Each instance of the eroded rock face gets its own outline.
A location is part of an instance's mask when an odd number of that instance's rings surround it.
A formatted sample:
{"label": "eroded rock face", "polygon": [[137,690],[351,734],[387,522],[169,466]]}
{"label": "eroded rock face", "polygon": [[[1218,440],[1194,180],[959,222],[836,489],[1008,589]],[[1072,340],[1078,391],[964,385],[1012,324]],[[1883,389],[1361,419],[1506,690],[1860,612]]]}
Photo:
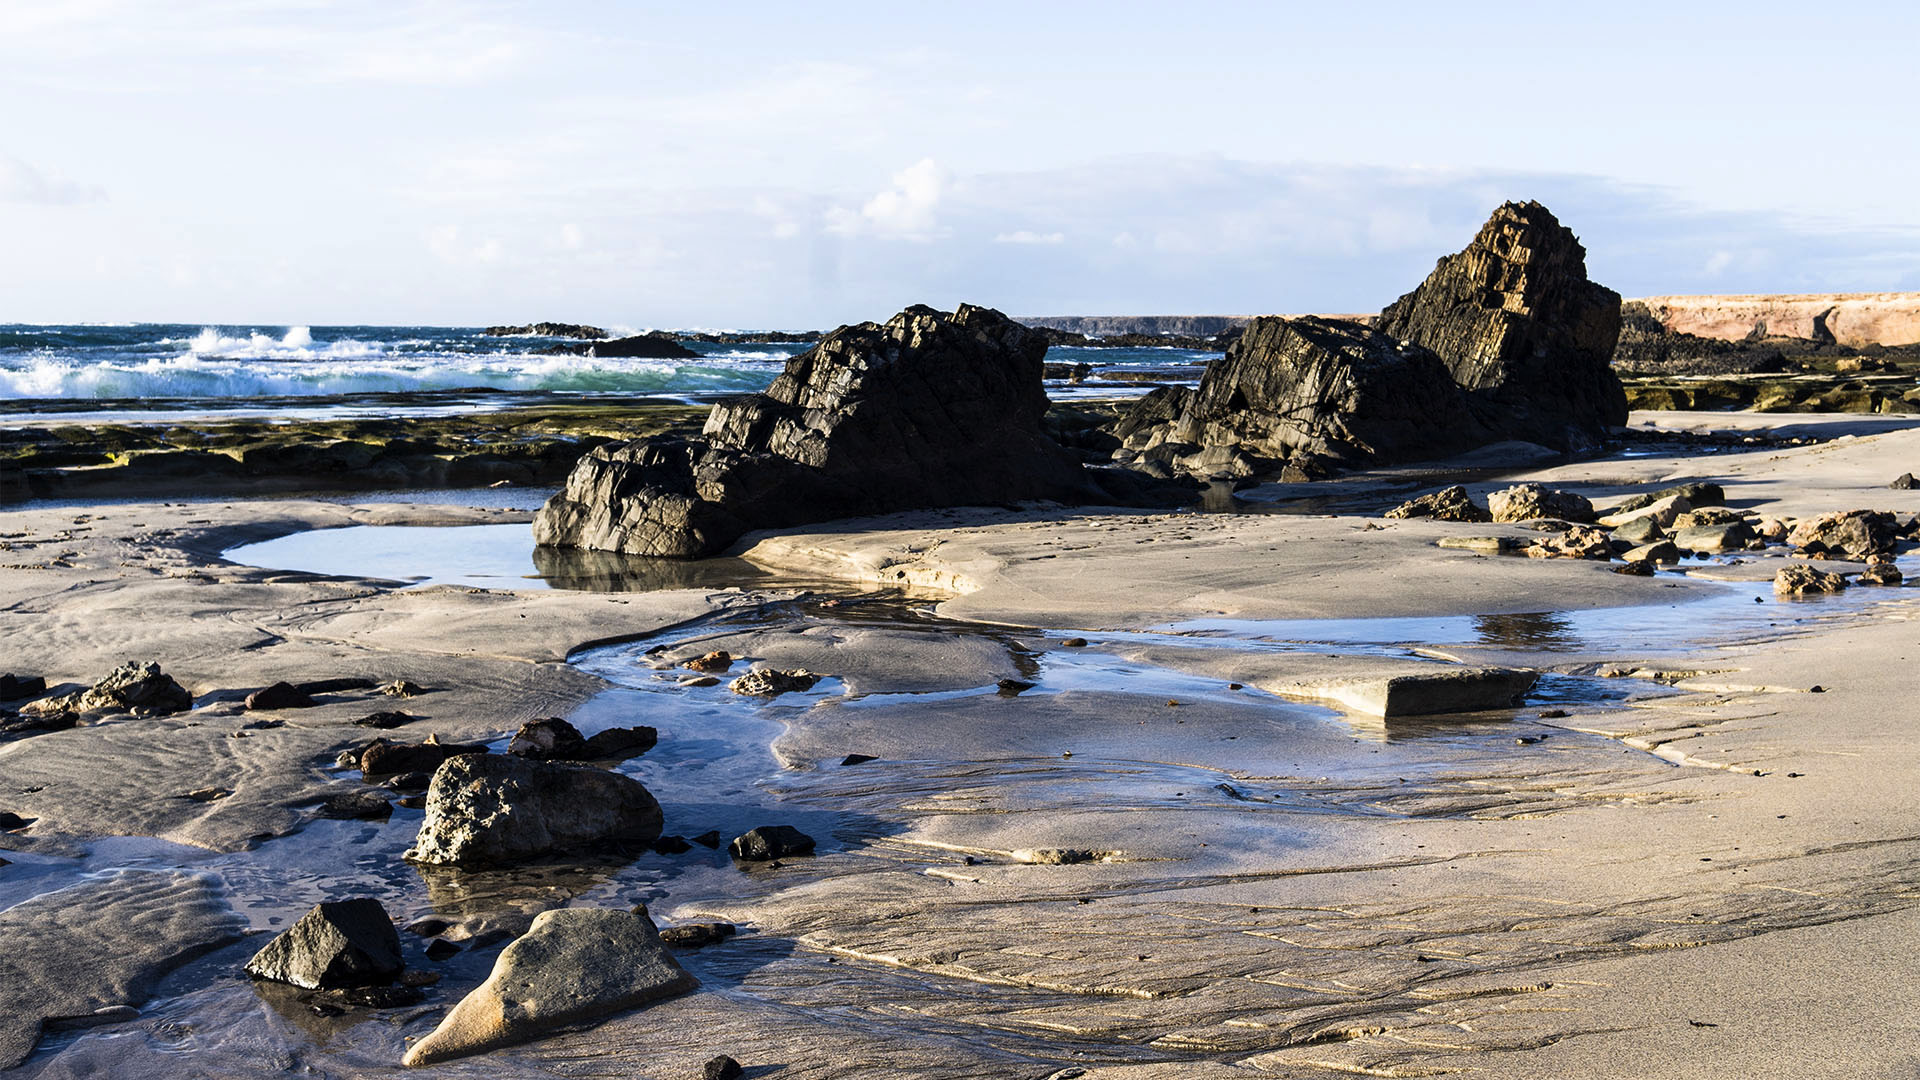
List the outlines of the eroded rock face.
{"label": "eroded rock face", "polygon": [[124,663],[88,690],[32,702],[23,711],[54,713],[70,711],[81,713],[119,711],[161,715],[191,710],[193,696],[152,661]]}
{"label": "eroded rock face", "polygon": [[1807,552],[1841,558],[1864,558],[1870,555],[1893,552],[1898,534],[1898,525],[1893,514],[1866,509],[1826,514],[1798,523],[1788,535],[1787,542]]}
{"label": "eroded rock face", "polygon": [[1491,511],[1474,503],[1464,485],[1454,485],[1436,492],[1418,497],[1385,512],[1384,517],[1391,519],[1429,518],[1440,521],[1484,523],[1492,520]]}
{"label": "eroded rock face", "polygon": [[1076,458],[1041,431],[1047,403],[1040,379],[1046,340],[995,311],[963,305],[950,315],[922,306],[906,309],[883,326],[869,323],[842,328],[790,362],[766,392],[716,405],[698,439],[650,439],[595,450],[578,464],[564,487],[535,517],[537,543],[675,557],[701,557],[721,552],[747,531],[906,509],[1044,499],[1087,501],[1102,493]]}
{"label": "eroded rock face", "polygon": [[1540,519],[1551,519],[1583,523],[1594,522],[1594,510],[1590,501],[1575,493],[1548,489],[1537,483],[1525,483],[1490,493],[1487,504],[1495,522],[1519,522]]}
{"label": "eroded rock face", "polygon": [[491,865],[523,860],[551,852],[577,850],[614,842],[643,848],[659,837],[663,823],[662,809],[644,785],[628,777],[592,768],[569,766],[506,755],[455,756],[438,767],[430,781],[423,823],[406,860],[433,865]]}
{"label": "eroded rock face", "polygon": [[528,932],[501,951],[488,978],[459,1002],[433,1032],[418,1042],[406,1054],[402,1063],[410,1068],[526,1041],[556,1028],[580,1024],[693,989],[698,984],[663,944],[647,914],[612,909],[568,908],[543,912],[534,919]]}
{"label": "eroded rock face", "polygon": [[309,989],[330,989],[363,986],[388,982],[403,969],[398,936],[390,918],[376,899],[361,898],[321,903],[260,950],[246,965],[247,972],[257,978],[283,982]]}
{"label": "eroded rock face", "polygon": [[1803,564],[1793,564],[1778,570],[1774,584],[1774,592],[1779,595],[1812,595],[1838,593],[1848,586],[1845,577]]}
{"label": "eroded rock face", "polygon": [[1626,397],[1610,366],[1621,325],[1620,295],[1587,279],[1584,246],[1542,204],[1509,202],[1498,208],[1465,251],[1442,258],[1423,284],[1385,309],[1375,326],[1382,332],[1439,354],[1457,384],[1471,393],[1485,420],[1508,438],[1519,438],[1570,451],[1599,444],[1610,427],[1626,423]]}
{"label": "eroded rock face", "polygon": [[1129,450],[1163,460],[1179,471],[1244,476],[1276,472],[1290,460],[1304,457],[1346,466],[1437,456],[1488,441],[1439,357],[1424,349],[1410,346],[1357,323],[1311,317],[1253,319],[1222,361],[1207,368],[1196,391],[1172,388],[1154,392],[1122,420],[1115,433]]}

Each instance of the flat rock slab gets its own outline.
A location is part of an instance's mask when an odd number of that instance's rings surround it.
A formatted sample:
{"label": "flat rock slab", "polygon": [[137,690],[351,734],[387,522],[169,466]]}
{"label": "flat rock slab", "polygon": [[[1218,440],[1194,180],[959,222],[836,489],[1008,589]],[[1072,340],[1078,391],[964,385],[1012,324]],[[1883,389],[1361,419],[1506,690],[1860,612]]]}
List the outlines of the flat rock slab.
{"label": "flat rock slab", "polygon": [[39,896],[0,912],[0,1052],[0,1071],[20,1064],[34,1048],[44,1023],[55,1020],[121,1015],[125,1007],[140,1004],[161,975],[193,957],[241,938],[246,922],[228,907],[216,878],[199,874],[129,870]]}
{"label": "flat rock slab", "polygon": [[1537,679],[1538,673],[1529,669],[1493,667],[1444,668],[1428,673],[1336,679],[1300,685],[1299,694],[1334,701],[1354,711],[1383,718],[1497,710],[1518,706]]}
{"label": "flat rock slab", "polygon": [[699,983],[670,955],[648,915],[623,910],[575,908],[544,912],[534,920],[528,933],[503,950],[487,980],[460,1001],[433,1032],[416,1044],[404,1055],[403,1064],[411,1068],[530,1040],[553,1029],[594,1020],[693,989]]}

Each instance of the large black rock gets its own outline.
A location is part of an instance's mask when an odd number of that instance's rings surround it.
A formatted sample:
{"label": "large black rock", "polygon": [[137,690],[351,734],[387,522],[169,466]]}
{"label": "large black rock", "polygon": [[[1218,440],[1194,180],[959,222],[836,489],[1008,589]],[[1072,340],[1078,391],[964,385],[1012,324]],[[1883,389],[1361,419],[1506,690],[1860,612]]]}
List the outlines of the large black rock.
{"label": "large black rock", "polygon": [[1504,437],[1523,439],[1565,450],[1584,449],[1604,441],[1608,428],[1626,424],[1626,397],[1611,365],[1622,321],[1619,294],[1587,279],[1584,246],[1542,204],[1507,202],[1497,209],[1465,250],[1442,258],[1424,283],[1386,308],[1375,325],[1380,331],[1437,353],[1459,385],[1470,393],[1483,418]]}
{"label": "large black rock", "polygon": [[248,962],[245,969],[256,978],[285,982],[310,989],[332,989],[388,982],[404,968],[396,929],[378,901],[367,897],[318,904],[287,930],[275,937]]}
{"label": "large black rock", "polygon": [[1046,339],[995,311],[962,304],[952,315],[915,305],[885,323],[843,327],[791,361],[766,392],[715,405],[700,438],[640,440],[591,452],[535,518],[537,543],[686,558],[722,552],[745,532],[904,509],[1034,500],[1115,501],[1126,496],[1104,492],[1073,455],[1043,433],[1041,422],[1048,405],[1041,382]]}
{"label": "large black rock", "polygon": [[1487,431],[1473,418],[1442,360],[1427,349],[1407,345],[1358,323],[1310,317],[1291,319],[1269,316],[1252,320],[1221,362],[1208,367],[1196,391],[1168,387],[1153,392],[1124,417],[1115,432],[1129,450],[1166,463],[1172,470],[1245,476],[1274,472],[1289,461],[1351,465],[1400,460],[1465,449],[1487,438]]}

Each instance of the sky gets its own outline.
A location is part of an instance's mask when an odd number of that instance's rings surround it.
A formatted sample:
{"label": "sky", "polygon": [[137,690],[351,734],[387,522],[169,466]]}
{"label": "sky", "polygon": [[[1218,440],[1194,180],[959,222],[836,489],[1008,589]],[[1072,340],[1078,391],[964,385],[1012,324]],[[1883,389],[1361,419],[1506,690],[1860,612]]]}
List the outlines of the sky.
{"label": "sky", "polygon": [[546,319],[637,326],[810,329],[887,316],[910,303],[981,303],[1014,314],[1367,312],[1411,288],[1506,199],[1540,199],[1584,240],[1592,277],[1626,294],[1920,290],[1919,4],[1621,3],[1594,5],[1327,3],[728,3],[237,0],[0,0],[0,320],[466,325]]}

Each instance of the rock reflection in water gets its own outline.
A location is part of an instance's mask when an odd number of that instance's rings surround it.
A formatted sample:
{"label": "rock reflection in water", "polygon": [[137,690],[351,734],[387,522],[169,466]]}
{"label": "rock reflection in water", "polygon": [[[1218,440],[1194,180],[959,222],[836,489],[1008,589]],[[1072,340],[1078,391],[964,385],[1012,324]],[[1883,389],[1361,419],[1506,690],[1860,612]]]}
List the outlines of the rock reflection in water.
{"label": "rock reflection in water", "polygon": [[524,932],[538,913],[566,906],[576,898],[610,881],[628,863],[612,861],[538,865],[479,870],[417,865],[413,867],[425,883],[434,915],[450,924],[442,936],[456,943],[501,931],[514,937]]}
{"label": "rock reflection in water", "polygon": [[1564,651],[1579,647],[1579,638],[1566,614],[1555,612],[1526,613],[1482,615],[1473,616],[1474,628],[1480,644],[1514,650],[1539,650]]}
{"label": "rock reflection in water", "polygon": [[636,556],[616,552],[565,547],[537,546],[532,548],[536,573],[556,589],[605,592],[633,592],[691,588],[713,588],[733,586],[766,586],[774,583],[773,575],[743,559],[722,557],[694,560]]}

